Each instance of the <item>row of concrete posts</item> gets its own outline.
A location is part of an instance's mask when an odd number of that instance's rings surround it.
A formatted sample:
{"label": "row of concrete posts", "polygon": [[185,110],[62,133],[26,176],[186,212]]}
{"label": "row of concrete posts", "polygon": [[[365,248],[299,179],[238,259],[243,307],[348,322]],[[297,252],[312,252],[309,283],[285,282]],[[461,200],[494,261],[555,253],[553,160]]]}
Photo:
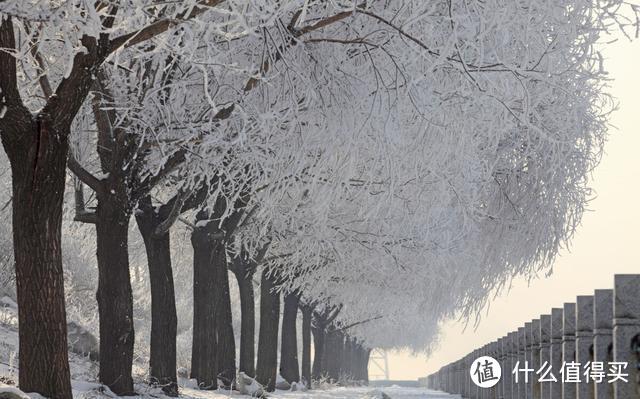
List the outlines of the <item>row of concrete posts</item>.
{"label": "row of concrete posts", "polygon": [[[578,296],[575,303],[565,303],[562,308],[553,308],[550,314],[545,314],[497,340],[486,345],[443,367],[437,372],[425,378],[427,387],[473,399],[640,399],[640,274],[614,276],[614,289],[595,290],[593,296]],[[502,371],[501,377],[495,385],[489,388],[482,388],[474,382],[472,375],[485,365],[475,361],[482,356],[489,356],[497,360]],[[482,378],[495,380],[496,370],[484,368]]]}

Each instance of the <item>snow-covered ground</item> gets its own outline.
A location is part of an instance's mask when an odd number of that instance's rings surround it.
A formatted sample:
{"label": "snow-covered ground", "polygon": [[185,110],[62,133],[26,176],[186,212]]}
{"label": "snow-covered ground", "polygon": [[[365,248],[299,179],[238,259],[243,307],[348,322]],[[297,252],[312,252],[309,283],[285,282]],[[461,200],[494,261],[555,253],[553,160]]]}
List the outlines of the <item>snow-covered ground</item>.
{"label": "snow-covered ground", "polygon": [[[269,394],[268,398],[279,399],[454,399],[459,397],[440,392],[432,391],[425,388],[412,388],[393,386],[382,388],[361,387],[353,388],[335,388],[324,390],[316,390],[303,392],[277,391]],[[248,398],[236,392],[214,391],[205,391],[183,388],[180,392],[182,398],[189,399],[233,399]],[[97,384],[82,384],[74,383],[74,398],[85,398],[112,397],[107,393]],[[166,399],[158,389],[151,389],[146,386],[140,385],[136,387],[142,398],[149,399],[161,398]]]}
{"label": "snow-covered ground", "polygon": [[[272,399],[435,399],[444,398],[453,399],[457,397],[443,393],[432,391],[422,388],[410,388],[393,386],[382,388],[363,387],[345,388],[335,388],[302,392],[298,391],[277,391],[268,395]],[[0,301],[0,397],[21,398],[28,399],[23,393],[16,389],[18,378],[17,366],[18,362],[18,329],[17,311],[15,303],[4,296]],[[97,370],[97,364],[84,357],[69,353],[74,399],[105,399],[116,397],[107,388],[96,382]],[[187,388],[183,386],[180,391],[182,399],[233,399],[250,398],[236,392],[220,391],[206,391]],[[151,388],[145,384],[136,384],[136,391],[141,399],[171,399],[163,395],[161,389]],[[39,394],[29,394],[30,399],[43,399]],[[188,386],[188,381],[182,381],[182,386],[185,382]],[[7,396],[10,392],[15,395]]]}

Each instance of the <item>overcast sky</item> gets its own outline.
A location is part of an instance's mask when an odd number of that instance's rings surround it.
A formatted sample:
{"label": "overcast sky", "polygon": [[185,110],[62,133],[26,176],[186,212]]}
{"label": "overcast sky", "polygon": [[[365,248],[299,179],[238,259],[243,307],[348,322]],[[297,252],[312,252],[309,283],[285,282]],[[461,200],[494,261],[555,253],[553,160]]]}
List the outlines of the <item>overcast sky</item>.
{"label": "overcast sky", "polygon": [[[555,265],[553,274],[549,277],[542,276],[528,285],[525,279],[515,281],[512,289],[493,301],[489,310],[476,330],[469,328],[464,333],[462,323],[450,322],[444,326],[439,349],[428,360],[424,356],[413,357],[406,353],[389,353],[390,379],[414,379],[431,373],[450,361],[456,360],[469,352],[514,330],[542,314],[549,313],[552,307],[561,307],[563,302],[575,302],[576,295],[588,295],[598,288],[612,288],[614,273],[640,273],[639,241],[640,213],[639,205],[640,183],[640,76],[640,41],[632,43],[625,39],[621,39],[605,48],[606,67],[612,79],[610,92],[618,99],[619,109],[612,118],[609,141],[605,147],[606,153],[593,175],[592,186],[596,191],[596,196],[586,214],[569,250],[564,250]],[[370,373],[375,374],[375,370],[370,367]]]}

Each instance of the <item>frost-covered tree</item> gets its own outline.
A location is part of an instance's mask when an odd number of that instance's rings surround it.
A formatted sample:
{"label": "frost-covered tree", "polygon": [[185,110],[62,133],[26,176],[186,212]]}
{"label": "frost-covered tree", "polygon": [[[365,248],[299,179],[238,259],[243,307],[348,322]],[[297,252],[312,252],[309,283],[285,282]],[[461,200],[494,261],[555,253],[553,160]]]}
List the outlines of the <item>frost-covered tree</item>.
{"label": "frost-covered tree", "polygon": [[[603,90],[604,73],[595,46],[601,33],[620,20],[621,1],[483,1],[466,0],[345,2],[256,0],[195,0],[156,4],[150,1],[116,2],[0,2],[0,135],[12,166],[14,247],[20,320],[21,387],[52,397],[71,397],[67,360],[60,231],[65,172],[71,126],[101,74],[110,68],[104,88],[119,89],[128,77],[140,81],[140,90],[167,90],[180,101],[150,108],[124,100],[122,111],[102,106],[95,123],[103,112],[122,115],[109,119],[123,127],[124,150],[156,154],[143,160],[143,179],[159,179],[179,152],[204,161],[189,163],[207,183],[216,178],[207,206],[200,209],[200,227],[211,227],[218,242],[215,257],[226,273],[228,231],[223,224],[233,216],[250,209],[256,226],[237,238],[253,254],[268,235],[270,265],[277,265],[277,283],[306,291],[314,283],[319,295],[341,307],[340,318],[358,321],[367,311],[350,310],[350,298],[327,289],[329,283],[368,281],[366,293],[390,287],[422,293],[421,307],[435,322],[461,309],[467,316],[480,309],[490,291],[500,287],[514,274],[531,274],[550,265],[579,222],[588,194],[587,177],[602,150],[608,106]],[[85,176],[85,182],[98,192],[108,183],[102,203],[128,202],[114,213],[121,238],[135,199],[130,196],[131,165],[124,160],[105,177]],[[122,238],[108,247],[116,251],[119,279],[112,280],[118,331],[132,338],[128,260]],[[132,392],[129,362],[131,340],[102,378],[110,379],[115,393]],[[147,80],[143,72],[150,56],[188,66],[176,81]],[[272,352],[264,362],[265,379],[275,379]],[[156,146],[147,149],[140,137],[157,137]],[[391,313],[399,302],[390,297],[383,309]],[[110,94],[121,99],[126,90]],[[85,172],[71,161],[78,175]]]}

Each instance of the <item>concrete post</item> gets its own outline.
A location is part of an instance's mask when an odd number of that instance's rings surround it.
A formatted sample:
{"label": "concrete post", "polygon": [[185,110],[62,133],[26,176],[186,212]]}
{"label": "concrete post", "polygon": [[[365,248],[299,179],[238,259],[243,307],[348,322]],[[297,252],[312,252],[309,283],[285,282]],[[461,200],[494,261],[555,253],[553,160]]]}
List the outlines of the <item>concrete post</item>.
{"label": "concrete post", "polygon": [[509,399],[518,399],[518,387],[515,380],[513,372],[513,368],[515,367],[518,360],[518,331],[514,331],[509,333],[509,367],[507,371],[509,374]]}
{"label": "concrete post", "polygon": [[[526,322],[524,327],[525,329],[525,359],[526,363],[524,368],[532,368],[532,322]],[[532,394],[532,386],[533,376],[530,372],[525,372],[526,374],[527,381],[525,384],[525,399],[533,399]],[[523,379],[525,378],[525,375],[522,375]]]}
{"label": "concrete post", "polygon": [[449,371],[449,367],[450,366],[446,365],[443,370],[442,391],[447,392],[448,392],[448,380],[449,374],[448,376]]}
{"label": "concrete post", "polygon": [[536,373],[540,367],[540,319],[534,319],[531,323],[531,328],[528,335],[529,341],[531,342],[530,349],[530,367],[533,371],[530,377],[530,397],[533,399],[540,399],[540,386],[538,380],[538,376]]}
{"label": "concrete post", "polygon": [[[498,345],[497,341],[493,341],[493,342],[489,344],[489,356],[490,356],[497,360],[499,357]],[[499,392],[499,383],[498,383],[491,388],[489,394],[489,399],[499,399],[498,390]]]}
{"label": "concrete post", "polygon": [[[489,389],[487,388],[481,388],[480,391],[480,398],[483,399],[489,399]],[[479,356],[487,356],[488,354],[488,345],[485,345],[481,348]]]}
{"label": "concrete post", "polygon": [[446,383],[446,388],[445,392],[450,393],[452,392],[452,363],[450,363],[447,365],[446,376],[447,374]]}
{"label": "concrete post", "polygon": [[640,274],[614,275],[614,308],[613,331],[613,362],[628,362],[628,367],[623,372],[628,373],[627,383],[620,380],[613,382],[614,399],[636,399],[640,397],[639,374],[638,369],[640,363]]}
{"label": "concrete post", "polygon": [[[540,350],[539,363],[544,372],[551,363],[550,356],[551,326],[551,315],[541,315],[540,320],[539,338],[540,346]],[[541,382],[539,385],[540,399],[550,399],[550,383],[546,382]]]}
{"label": "concrete post", "polygon": [[553,382],[549,383],[550,387],[550,399],[562,399],[562,392],[561,377],[559,373],[562,365],[562,336],[563,308],[553,308],[551,316],[551,343],[550,352],[552,371],[558,380],[558,383]]}
{"label": "concrete post", "polygon": [[[593,344],[593,327],[594,321],[593,296],[578,296],[576,302],[576,362],[580,364],[581,368],[581,374],[587,364],[593,360],[590,352]],[[588,377],[581,375],[581,382],[576,385],[577,390],[576,395],[577,399],[592,399],[594,394],[594,385]]]}
{"label": "concrete post", "polygon": [[461,397],[464,393],[464,376],[465,372],[464,365],[464,356],[462,359],[458,360],[458,393]]}
{"label": "concrete post", "polygon": [[[469,378],[468,387],[469,385],[468,394],[467,398],[472,398],[475,392],[476,387],[469,374]],[[469,355],[469,368],[471,368],[474,360],[475,360],[475,356],[473,352],[472,351]]]}
{"label": "concrete post", "polygon": [[452,394],[455,394],[456,392],[457,362],[453,361],[450,365],[450,388],[448,392]]}
{"label": "concrete post", "polygon": [[456,384],[455,393],[462,396],[463,383],[462,379],[463,359],[461,358],[456,361]]}
{"label": "concrete post", "polygon": [[497,344],[496,342],[497,359],[502,371],[502,375],[501,379],[497,385],[496,394],[496,399],[505,399],[504,393],[505,371],[504,365],[505,353],[505,337],[503,337],[498,339]]}
{"label": "concrete post", "polygon": [[444,366],[441,370],[440,375],[441,373],[440,382],[440,390],[444,392],[446,392],[446,380],[447,366]]}
{"label": "concrete post", "polygon": [[457,362],[453,362],[451,365],[451,388],[449,392],[454,394],[457,393]]}
{"label": "concrete post", "polygon": [[[612,361],[612,333],[613,311],[613,290],[595,290],[594,299],[594,348],[593,352],[594,356],[594,362],[602,362],[605,368],[609,361]],[[605,383],[594,384],[595,399],[610,399],[613,395],[613,390],[611,384]]]}
{"label": "concrete post", "polygon": [[466,392],[466,383],[468,375],[468,371],[467,356],[464,356],[460,361],[460,395],[465,398]]}
{"label": "concrete post", "polygon": [[466,372],[467,374],[466,392],[463,396],[466,398],[474,398],[475,388],[476,386],[471,379],[470,370],[472,366],[475,359],[475,351],[470,351],[467,356],[468,360],[468,368]]}
{"label": "concrete post", "polygon": [[473,385],[473,382],[471,381],[470,372],[472,361],[474,360],[471,353],[470,353],[464,358],[466,359],[465,364],[466,364],[465,369],[465,380],[463,397],[466,398],[470,398],[471,393],[471,389]]}
{"label": "concrete post", "polygon": [[[482,389],[478,385],[474,384],[472,395],[472,398],[475,399],[481,399],[481,395]],[[478,350],[474,351],[474,360],[481,356],[481,349],[476,349]]]}
{"label": "concrete post", "polygon": [[439,370],[435,373],[434,374],[433,381],[433,385],[432,389],[436,390],[440,390],[439,385],[439,378],[440,372]]}
{"label": "concrete post", "polygon": [[[565,303],[563,310],[563,321],[562,344],[562,361],[566,364],[575,361],[575,339],[576,303]],[[576,399],[576,383],[564,383],[564,375],[560,374],[563,378],[562,389],[562,399]]]}
{"label": "concrete post", "polygon": [[[520,327],[517,332],[518,346],[518,350],[517,361],[519,362],[518,369],[524,369],[527,361],[526,356],[526,331],[525,327]],[[517,399],[526,399],[526,384],[524,380],[524,373],[520,373],[517,369],[516,372],[518,375],[518,381],[516,385],[517,391]]]}

